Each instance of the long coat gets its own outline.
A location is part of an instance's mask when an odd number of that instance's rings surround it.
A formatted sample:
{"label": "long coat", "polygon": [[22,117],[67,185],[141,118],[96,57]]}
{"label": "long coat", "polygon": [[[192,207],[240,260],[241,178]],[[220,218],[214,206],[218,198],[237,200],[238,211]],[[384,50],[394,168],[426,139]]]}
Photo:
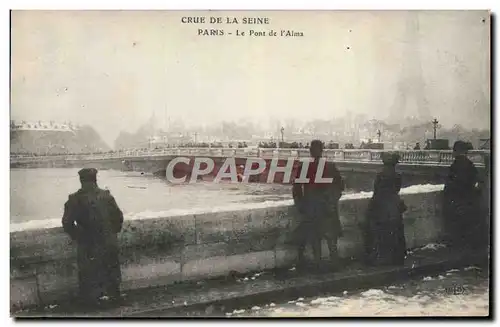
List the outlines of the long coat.
{"label": "long coat", "polygon": [[406,208],[398,194],[401,188],[401,175],[390,169],[385,169],[381,173],[377,174],[374,184],[374,191],[373,196],[369,203],[365,228],[365,251],[370,263],[377,264],[403,264],[406,252],[406,244],[405,240],[403,219],[402,215]]}
{"label": "long coat", "polygon": [[117,233],[121,230],[123,222],[123,215],[110,191],[100,189],[96,186],[80,190],[70,195],[65,205],[62,224],[65,231],[78,245],[77,251],[78,275],[80,295],[83,301],[93,301],[104,295],[115,297],[119,295],[119,287],[121,280],[121,273],[119,261],[119,249],[117,239]]}
{"label": "long coat", "polygon": [[[317,239],[327,238],[328,239],[336,239],[342,234],[340,221],[338,211],[338,203],[344,189],[344,183],[339,171],[333,163],[326,163],[322,178],[333,178],[332,184],[323,183],[317,184],[314,182],[317,170],[317,163],[310,163],[307,175],[306,175],[310,182],[302,184],[294,182],[293,191],[293,196],[295,204],[301,216],[301,221],[294,235],[295,240],[300,244]],[[300,176],[301,166],[296,177]]]}
{"label": "long coat", "polygon": [[479,182],[477,170],[472,162],[465,156],[458,156],[450,166],[443,194],[443,202],[444,226],[448,240],[452,245],[459,246],[463,246],[474,245],[475,241],[480,241],[480,237],[481,231],[484,227],[483,219],[480,219],[479,192],[475,184]]}

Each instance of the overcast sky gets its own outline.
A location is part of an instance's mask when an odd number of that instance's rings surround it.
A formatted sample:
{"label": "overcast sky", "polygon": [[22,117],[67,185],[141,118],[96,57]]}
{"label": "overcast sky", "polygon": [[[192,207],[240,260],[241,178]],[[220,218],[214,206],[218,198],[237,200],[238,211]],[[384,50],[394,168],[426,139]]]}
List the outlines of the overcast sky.
{"label": "overcast sky", "polygon": [[[155,112],[158,124],[164,124],[166,114],[172,119],[181,118],[187,123],[198,124],[246,118],[267,123],[270,117],[306,119],[316,118],[329,119],[344,115],[348,112],[366,114],[371,118],[385,119],[403,112],[417,116],[425,115],[436,116],[446,127],[458,123],[470,127],[488,127],[490,123],[489,93],[490,49],[489,17],[487,12],[419,12],[417,18],[404,12],[217,12],[91,11],[69,12],[16,11],[12,13],[12,119],[70,121],[93,125],[108,143],[112,144],[120,130],[134,131]],[[285,29],[303,32],[303,37],[291,38],[216,36],[197,36],[197,29],[213,27],[208,24],[201,25],[181,24],[182,16],[200,16],[269,17],[270,25],[217,25],[227,32],[256,30]],[[413,73],[422,84],[410,80],[405,89],[403,81]],[[407,26],[418,26],[418,32],[410,33]],[[405,90],[408,97],[398,97]],[[414,96],[426,101],[414,101]]]}

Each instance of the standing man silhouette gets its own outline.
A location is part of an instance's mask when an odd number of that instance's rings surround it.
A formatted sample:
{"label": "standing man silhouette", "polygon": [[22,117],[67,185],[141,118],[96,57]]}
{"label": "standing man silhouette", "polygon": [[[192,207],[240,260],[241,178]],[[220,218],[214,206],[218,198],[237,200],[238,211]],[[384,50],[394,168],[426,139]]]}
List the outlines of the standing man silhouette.
{"label": "standing man silhouette", "polygon": [[451,246],[461,248],[480,247],[485,240],[483,232],[484,228],[484,221],[481,217],[480,212],[480,190],[475,186],[479,181],[478,172],[471,160],[467,157],[467,153],[470,147],[465,141],[455,141],[453,148],[453,152],[454,160],[449,169],[448,175],[445,184],[443,195],[443,210],[445,226],[448,236],[448,240]]}
{"label": "standing man silhouette", "polygon": [[[322,178],[333,178],[332,183],[316,183],[315,180],[319,162],[322,157],[323,149],[323,143],[319,140],[313,140],[310,146],[310,154],[314,161],[309,164],[307,175],[309,182],[303,184],[294,182],[293,189],[293,195],[294,201],[301,216],[301,222],[297,231],[301,233],[299,244],[299,262],[304,263],[305,259],[304,254],[306,246],[309,243],[312,247],[316,266],[319,268],[321,261],[321,248],[322,240],[326,239],[328,245],[331,262],[335,268],[338,264],[337,239],[342,235],[341,226],[338,211],[338,203],[344,189],[344,184],[341,176],[338,170],[333,163],[326,163]],[[297,173],[300,174],[301,166]]]}
{"label": "standing man silhouette", "polygon": [[93,168],[87,168],[79,171],[81,187],[78,191],[70,195],[65,205],[62,223],[64,230],[77,244],[77,255],[79,290],[80,300],[86,305],[94,306],[100,304],[102,299],[108,299],[114,301],[120,299],[120,291],[121,273],[119,259],[119,251],[117,235],[121,230],[123,222],[123,215],[110,191],[100,189],[97,185],[97,170]]}

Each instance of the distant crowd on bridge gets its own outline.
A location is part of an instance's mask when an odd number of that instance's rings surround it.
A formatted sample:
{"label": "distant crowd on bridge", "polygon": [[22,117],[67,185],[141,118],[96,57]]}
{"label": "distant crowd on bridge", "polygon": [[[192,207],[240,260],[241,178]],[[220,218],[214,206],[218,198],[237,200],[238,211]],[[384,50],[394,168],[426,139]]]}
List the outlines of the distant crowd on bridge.
{"label": "distant crowd on bridge", "polygon": [[[276,149],[276,148],[289,149],[310,149],[310,142],[277,142],[273,141],[265,142],[260,142],[255,145],[249,145],[244,141],[240,142],[191,142],[176,144],[170,144],[152,145],[148,147],[103,151],[97,149],[90,151],[86,148],[82,151],[77,153],[73,152],[50,151],[28,152],[19,151],[15,152],[11,152],[11,156],[24,157],[36,157],[51,156],[75,154],[82,155],[109,154],[118,153],[124,151],[138,151],[143,152],[174,148],[236,148],[240,149],[251,148]],[[421,147],[419,142],[415,142],[415,146],[406,145],[406,150],[451,150],[448,144],[448,140],[430,140],[426,141],[425,147]],[[366,142],[362,141],[357,148],[351,143],[345,143],[343,149],[350,150],[359,149],[384,150],[384,143],[369,140]],[[341,149],[340,144],[332,141],[327,142],[323,142],[324,149]],[[473,150],[472,142],[465,142],[469,150]]]}
{"label": "distant crowd on bridge", "polygon": [[[229,142],[226,147],[222,142],[208,143],[205,142],[201,143],[186,143],[172,146],[170,145],[164,146],[168,148],[172,147],[185,148],[247,148],[251,147],[244,141],[242,142]],[[259,142],[256,147],[261,148],[284,148],[307,149],[310,147],[309,143],[295,142],[277,142],[272,141],[268,142]],[[338,149],[340,148],[339,144],[331,141],[323,146],[327,149]],[[347,149],[355,149],[353,145],[349,143],[344,147]],[[364,143],[361,144],[364,145]]]}

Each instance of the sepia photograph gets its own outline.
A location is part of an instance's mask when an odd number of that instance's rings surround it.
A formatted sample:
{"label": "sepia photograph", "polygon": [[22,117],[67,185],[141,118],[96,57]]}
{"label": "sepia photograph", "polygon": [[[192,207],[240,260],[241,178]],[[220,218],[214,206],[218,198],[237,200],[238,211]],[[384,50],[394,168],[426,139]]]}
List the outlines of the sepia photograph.
{"label": "sepia photograph", "polygon": [[493,13],[485,10],[10,10],[10,317],[15,318],[132,318],[213,317],[231,320],[261,318],[380,318],[463,317],[492,318],[491,227],[492,45]]}

